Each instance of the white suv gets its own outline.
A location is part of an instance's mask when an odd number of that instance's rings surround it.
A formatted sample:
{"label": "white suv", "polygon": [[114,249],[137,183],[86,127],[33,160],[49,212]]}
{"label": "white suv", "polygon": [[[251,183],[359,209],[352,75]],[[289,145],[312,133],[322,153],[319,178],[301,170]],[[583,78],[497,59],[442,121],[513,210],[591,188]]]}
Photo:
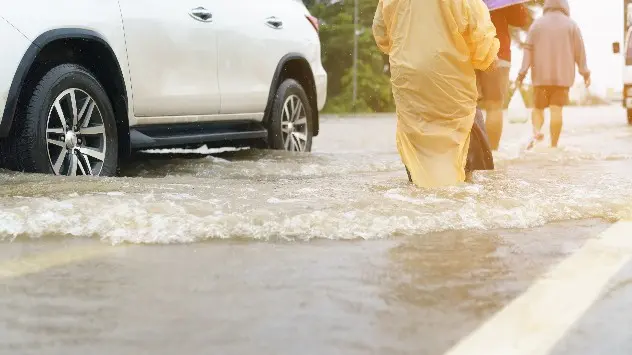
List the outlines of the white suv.
{"label": "white suv", "polygon": [[16,170],[63,175],[116,175],[119,160],[136,150],[152,148],[211,146],[254,146],[293,151],[310,151],[312,139],[319,131],[319,112],[325,104],[327,75],[322,66],[317,21],[299,0],[57,0],[26,0],[0,4],[0,36],[3,48],[0,57],[0,153],[4,167]]}

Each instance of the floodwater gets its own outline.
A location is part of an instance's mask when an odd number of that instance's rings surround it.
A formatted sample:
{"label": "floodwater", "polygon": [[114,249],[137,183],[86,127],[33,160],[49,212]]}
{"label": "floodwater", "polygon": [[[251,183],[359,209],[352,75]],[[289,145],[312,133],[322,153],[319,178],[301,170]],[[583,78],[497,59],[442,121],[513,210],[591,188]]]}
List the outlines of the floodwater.
{"label": "floodwater", "polygon": [[474,229],[527,228],[558,221],[595,218],[614,220],[630,213],[629,203],[632,199],[632,128],[627,127],[618,108],[569,110],[560,150],[549,150],[545,143],[528,154],[520,151],[530,127],[525,124],[507,124],[501,151],[496,156],[497,171],[476,173],[473,183],[429,192],[409,185],[395,149],[394,136],[394,118],[390,116],[375,117],[326,119],[320,136],[316,138],[312,155],[246,150],[210,156],[200,154],[142,155],[123,168],[123,178],[103,179],[61,178],[8,173],[0,175],[0,240],[28,238],[72,236],[99,239],[113,243],[188,243],[214,239],[281,240],[329,239],[333,240],[364,239],[371,240],[405,236],[418,236],[431,232]]}
{"label": "floodwater", "polygon": [[[531,128],[526,124],[506,124],[495,172],[476,172],[473,183],[434,191],[411,187],[395,150],[393,116],[325,118],[311,155],[245,150],[207,154],[203,149],[196,152],[145,152],[122,168],[123,177],[106,179],[64,178],[0,172],[0,311],[0,354],[388,354],[442,354],[523,292],[546,271],[621,218],[632,217],[632,129],[626,125],[624,111],[617,107],[569,109],[560,148],[552,151],[543,144],[530,153],[520,150]],[[550,355],[581,354],[631,354],[632,339],[626,329],[632,318],[628,308],[632,267],[611,283],[608,299],[596,305]],[[2,262],[41,252],[87,245],[102,245],[117,251],[101,258],[51,268],[19,277],[2,278]],[[613,318],[617,324],[605,326]]]}

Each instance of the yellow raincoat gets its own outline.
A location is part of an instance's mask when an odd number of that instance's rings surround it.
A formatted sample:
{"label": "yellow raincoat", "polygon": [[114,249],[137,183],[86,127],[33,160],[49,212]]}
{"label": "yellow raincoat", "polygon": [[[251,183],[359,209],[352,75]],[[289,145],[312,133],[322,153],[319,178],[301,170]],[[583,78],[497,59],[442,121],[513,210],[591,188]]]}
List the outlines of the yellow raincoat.
{"label": "yellow raincoat", "polygon": [[413,183],[420,187],[435,187],[456,184],[465,180],[465,167],[472,125],[476,111],[477,91],[475,70],[487,70],[496,59],[499,47],[499,42],[487,8],[482,0],[379,0],[373,23],[373,33],[379,49],[390,57],[391,80],[398,120],[396,137],[398,150],[404,164],[409,170]]}

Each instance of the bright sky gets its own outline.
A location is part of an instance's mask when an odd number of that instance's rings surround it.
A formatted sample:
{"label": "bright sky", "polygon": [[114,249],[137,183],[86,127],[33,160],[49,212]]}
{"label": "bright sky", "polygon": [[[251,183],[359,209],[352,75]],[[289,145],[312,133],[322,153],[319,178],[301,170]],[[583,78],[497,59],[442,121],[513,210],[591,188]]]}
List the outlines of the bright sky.
{"label": "bright sky", "polygon": [[[597,94],[605,94],[608,87],[620,90],[622,89],[622,74],[623,56],[612,54],[612,43],[617,41],[622,43],[623,51],[623,14],[624,0],[570,0],[571,16],[579,25],[583,35],[586,47],[589,68],[592,72],[592,85],[591,90]],[[520,51],[513,51],[512,60],[512,81],[516,77],[522,58]],[[577,80],[582,80],[578,75]]]}

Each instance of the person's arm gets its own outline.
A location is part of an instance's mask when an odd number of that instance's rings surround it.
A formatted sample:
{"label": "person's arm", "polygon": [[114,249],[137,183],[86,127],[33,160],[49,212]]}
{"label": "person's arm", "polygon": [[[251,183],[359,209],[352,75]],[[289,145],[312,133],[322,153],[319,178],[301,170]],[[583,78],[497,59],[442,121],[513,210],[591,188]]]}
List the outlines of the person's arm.
{"label": "person's arm", "polygon": [[456,22],[458,31],[461,33],[471,53],[470,58],[472,64],[475,69],[484,71],[490,69],[497,59],[500,44],[496,36],[496,30],[491,20],[489,11],[483,0],[455,0],[450,1],[452,15]]}
{"label": "person's arm", "polygon": [[373,21],[372,28],[373,35],[379,50],[386,54],[390,54],[391,46],[391,42],[387,32],[382,13],[383,4],[382,0],[380,0],[377,6]]}
{"label": "person's arm", "polygon": [[588,68],[585,47],[581,31],[577,25],[576,25],[574,29],[574,52],[575,61],[577,65],[579,72],[583,77],[587,87],[590,85],[590,77],[591,73]]}
{"label": "person's arm", "polygon": [[533,63],[533,59],[534,43],[536,35],[537,28],[533,25],[528,32],[526,41],[523,47],[523,56],[522,65],[517,78],[516,83],[519,87],[522,83]]}
{"label": "person's arm", "polygon": [[520,28],[527,31],[533,21],[531,14],[528,8],[521,4],[510,6],[504,9],[506,21],[511,26]]}

